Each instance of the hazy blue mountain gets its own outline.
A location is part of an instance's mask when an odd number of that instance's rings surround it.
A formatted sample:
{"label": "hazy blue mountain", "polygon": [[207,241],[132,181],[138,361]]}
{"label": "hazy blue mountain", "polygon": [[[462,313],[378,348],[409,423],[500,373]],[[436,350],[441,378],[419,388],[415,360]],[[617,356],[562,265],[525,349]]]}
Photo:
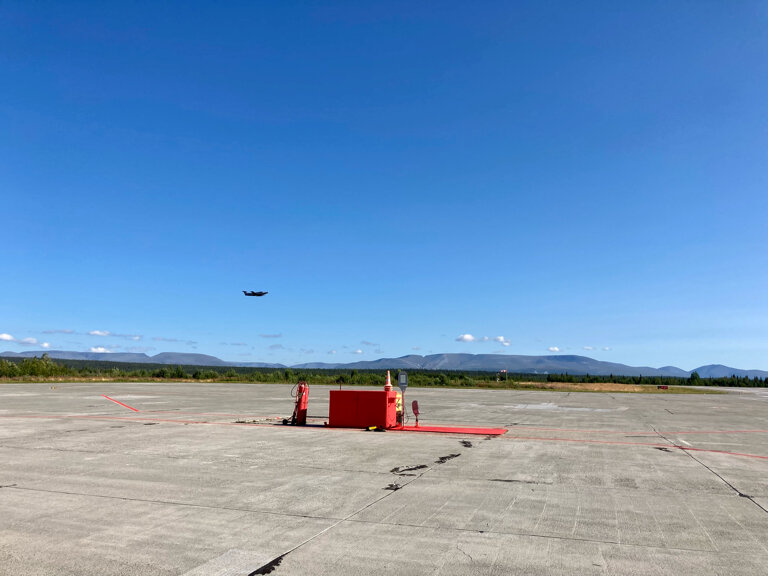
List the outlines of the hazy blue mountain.
{"label": "hazy blue mountain", "polygon": [[751,370],[737,369],[722,365],[706,365],[695,369],[701,378],[715,378],[735,376],[740,377],[747,377],[752,378],[756,377],[761,378],[768,378],[768,371],[756,370]]}
{"label": "hazy blue mountain", "polygon": [[228,366],[230,364],[214,356],[202,354],[189,353],[163,352],[151,357],[149,361],[155,363],[179,365],[214,366]]}
{"label": "hazy blue mountain", "polygon": [[152,358],[143,353],[109,353],[81,352],[54,350],[37,350],[39,351],[11,352],[4,352],[0,354],[0,357],[41,357],[44,353],[53,359],[63,359],[86,360],[100,361],[123,362],[148,363],[152,362]]}
{"label": "hazy blue mountain", "polygon": [[583,356],[569,355],[535,356],[486,354],[436,354],[427,356],[411,355],[398,358],[387,358],[370,361],[362,361],[346,364],[330,364],[314,363],[297,365],[296,368],[387,369],[461,370],[478,371],[495,371],[505,369],[512,373],[565,373],[577,375],[586,374],[598,375],[657,376],[671,375],[683,377],[688,377],[688,372],[672,367],[661,369],[649,367],[633,367],[622,364],[599,361]]}
{"label": "hazy blue mountain", "polygon": [[665,366],[658,369],[664,376],[678,377],[682,378],[686,378],[690,376],[690,372],[681,369],[673,366]]}
{"label": "hazy blue mountain", "polygon": [[[453,354],[414,355],[348,363],[329,363],[315,362],[292,365],[293,369],[396,370],[495,371],[506,369],[509,373],[566,373],[575,375],[670,376],[688,378],[691,372],[672,366],[665,366],[660,368],[646,367],[634,367],[622,364],[601,361],[578,355],[559,355],[537,356],[488,354]],[[45,354],[54,359],[70,359],[121,362],[150,363],[195,366],[287,368],[282,364],[255,362],[229,362],[206,354],[166,352],[151,356],[141,353],[106,353],[38,350],[18,353],[5,351],[0,357],[39,357]],[[703,378],[727,377],[731,376],[768,378],[768,371],[738,369],[720,365],[708,365],[694,369]]]}
{"label": "hazy blue mountain", "polygon": [[85,352],[50,350],[39,350],[37,351],[13,352],[8,351],[0,353],[0,357],[10,357],[23,358],[40,357],[45,354],[54,359],[88,360],[110,362],[141,363],[149,363],[175,365],[200,366],[218,366],[286,368],[283,364],[255,362],[228,362],[211,355],[192,353],[166,352],[152,356],[142,353],[119,353]]}

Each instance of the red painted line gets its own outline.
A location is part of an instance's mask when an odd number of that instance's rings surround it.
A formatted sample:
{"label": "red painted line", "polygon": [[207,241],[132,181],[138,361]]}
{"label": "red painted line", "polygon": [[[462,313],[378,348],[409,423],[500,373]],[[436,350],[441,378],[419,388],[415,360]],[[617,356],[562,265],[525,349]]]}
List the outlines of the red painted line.
{"label": "red painted line", "polygon": [[[614,435],[639,435],[656,436],[656,432],[647,430],[641,431],[623,431],[611,430],[589,429],[573,429],[561,428],[539,427],[513,426],[512,430],[531,430],[544,431],[563,432],[584,433],[591,434],[596,433]],[[684,435],[707,434],[738,434],[761,433],[768,433],[768,430],[757,429],[753,430],[725,430],[667,431],[658,432],[665,435]]]}
{"label": "red painted line", "polygon": [[229,413],[209,413],[191,412],[172,410],[146,410],[142,413],[157,414],[167,414],[186,415],[209,416],[231,417],[236,418],[257,418],[258,416],[250,414],[245,414],[241,413],[237,414]]}
{"label": "red painted line", "polygon": [[[272,423],[251,423],[217,422],[190,420],[182,420],[130,417],[90,415],[14,415],[2,414],[0,418],[21,419],[29,418],[48,419],[74,419],[115,421],[156,422],[184,424],[222,425],[229,426],[266,427],[278,429],[282,427]],[[575,439],[571,438],[514,436],[508,434],[503,437],[509,440],[529,440],[565,442],[587,444],[599,444],[633,446],[647,446],[657,448],[675,448],[684,451],[691,451],[704,452],[768,460],[768,456],[744,453],[689,447],[671,444],[634,442],[603,440]],[[356,429],[332,428],[336,430],[358,431]],[[306,427],[306,431],[316,427]]]}
{"label": "red painted line", "polygon": [[511,436],[507,435],[506,438],[510,440],[520,439],[525,440],[552,441],[566,442],[586,444],[604,444],[613,445],[644,446],[670,448],[676,448],[685,451],[693,451],[724,454],[768,460],[768,456],[708,449],[688,447],[679,445],[656,443],[626,442],[622,441],[592,440],[581,439],[561,438],[532,437],[522,436]]}
{"label": "red painted line", "polygon": [[750,454],[733,452],[709,449],[698,448],[676,445],[673,447],[686,451],[693,451],[715,453],[737,456],[756,458],[768,460],[768,456]]}
{"label": "red painted line", "polygon": [[217,422],[193,420],[163,419],[147,417],[114,416],[100,415],[0,415],[0,418],[21,419],[71,419],[96,420],[138,422],[161,422],[166,423],[189,424],[223,425],[234,426],[260,426],[275,427],[276,423],[247,423],[225,422]]}
{"label": "red painted line", "polygon": [[130,406],[119,401],[102,394],[103,397],[113,402],[131,410],[135,412],[139,412],[139,410]]}
{"label": "red painted line", "polygon": [[602,444],[617,445],[640,446],[663,447],[671,448],[675,446],[669,444],[655,443],[633,442],[606,440],[595,440],[583,439],[548,437],[511,436],[510,436],[507,434],[506,438],[512,440],[518,439],[525,440],[530,440],[553,441],[578,443],[587,444]]}
{"label": "red painted line", "polygon": [[685,431],[673,432],[662,431],[661,433],[666,435],[683,434],[687,435],[704,434],[738,434],[761,433],[768,433],[768,430],[712,430],[690,431]]}
{"label": "red painted line", "polygon": [[455,427],[433,426],[403,426],[403,427],[391,429],[394,431],[415,432],[453,433],[464,434],[487,435],[501,435],[508,431],[502,428],[467,428]]}

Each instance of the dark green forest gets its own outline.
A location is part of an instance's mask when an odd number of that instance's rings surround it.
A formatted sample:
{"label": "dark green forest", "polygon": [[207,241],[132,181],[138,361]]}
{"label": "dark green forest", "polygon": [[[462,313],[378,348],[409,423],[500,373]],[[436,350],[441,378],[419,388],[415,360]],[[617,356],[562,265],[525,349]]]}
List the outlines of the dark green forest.
{"label": "dark green forest", "polygon": [[[0,379],[25,381],[45,379],[60,380],[189,380],[221,382],[292,383],[303,380],[313,384],[383,386],[386,378],[386,370],[305,370],[241,367],[179,366],[78,360],[54,360],[45,355],[39,358],[12,358],[0,360]],[[701,378],[695,372],[688,378],[650,376],[609,376],[554,374],[512,374],[503,375],[493,372],[408,370],[409,385],[416,387],[512,387],[518,382],[565,383],[612,383],[655,386],[691,386],[764,387],[768,385],[767,379],[732,376],[727,378]],[[392,371],[393,378],[398,371]]]}

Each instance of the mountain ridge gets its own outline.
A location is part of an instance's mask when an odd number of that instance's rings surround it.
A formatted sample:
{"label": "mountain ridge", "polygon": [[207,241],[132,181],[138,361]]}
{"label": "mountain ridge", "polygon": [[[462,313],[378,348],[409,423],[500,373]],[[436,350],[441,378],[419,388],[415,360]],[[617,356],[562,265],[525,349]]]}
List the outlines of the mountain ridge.
{"label": "mountain ridge", "polygon": [[496,371],[506,369],[509,373],[560,374],[607,376],[666,376],[687,378],[695,371],[701,378],[714,378],[730,376],[768,378],[768,371],[739,369],[717,364],[705,365],[688,371],[672,366],[659,367],[635,366],[597,360],[585,356],[573,355],[554,355],[540,356],[450,353],[421,356],[412,354],[399,357],[346,363],[333,363],[313,362],[288,365],[277,363],[251,362],[229,362],[210,355],[193,353],[165,352],[152,356],[142,353],[120,353],[82,352],[58,350],[41,350],[21,352],[1,352],[0,358],[28,358],[47,354],[51,359],[68,360],[90,360],[94,361],[223,367],[236,367],[310,369],[341,369],[380,370],[391,369],[467,371]]}

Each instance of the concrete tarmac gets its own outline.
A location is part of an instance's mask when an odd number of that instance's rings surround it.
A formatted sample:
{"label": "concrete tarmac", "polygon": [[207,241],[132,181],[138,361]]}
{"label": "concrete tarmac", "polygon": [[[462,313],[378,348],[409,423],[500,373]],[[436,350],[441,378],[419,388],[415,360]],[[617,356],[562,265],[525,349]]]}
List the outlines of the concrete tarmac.
{"label": "concrete tarmac", "polygon": [[[476,574],[487,575],[768,575],[768,395],[765,390],[740,390],[721,395],[657,395],[475,390],[408,389],[406,404],[419,400],[422,424],[509,428],[501,437],[323,428],[328,415],[328,387],[311,387],[309,409],[311,427],[288,427],[278,422],[293,411],[289,385],[168,383],[85,383],[79,384],[0,384],[0,575],[285,575]],[[107,395],[139,412],[104,399]]]}

